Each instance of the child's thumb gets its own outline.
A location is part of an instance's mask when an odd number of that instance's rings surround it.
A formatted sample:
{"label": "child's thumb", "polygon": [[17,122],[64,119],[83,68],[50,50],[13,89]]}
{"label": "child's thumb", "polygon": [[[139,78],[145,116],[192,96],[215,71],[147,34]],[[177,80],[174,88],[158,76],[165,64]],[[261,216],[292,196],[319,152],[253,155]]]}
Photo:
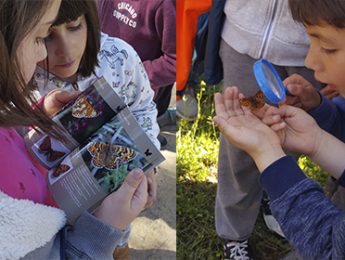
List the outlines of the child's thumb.
{"label": "child's thumb", "polygon": [[143,178],[144,174],[142,170],[138,169],[133,169],[126,177],[124,181],[118,191],[118,193],[122,195],[122,198],[127,198],[130,200],[133,196],[135,192],[140,184]]}
{"label": "child's thumb", "polygon": [[77,91],[61,91],[56,93],[56,98],[59,102],[64,103],[66,103],[75,98],[81,93]]}
{"label": "child's thumb", "polygon": [[302,90],[301,86],[294,84],[289,84],[286,86],[287,92],[287,94],[291,96],[295,96],[300,97],[302,92]]}

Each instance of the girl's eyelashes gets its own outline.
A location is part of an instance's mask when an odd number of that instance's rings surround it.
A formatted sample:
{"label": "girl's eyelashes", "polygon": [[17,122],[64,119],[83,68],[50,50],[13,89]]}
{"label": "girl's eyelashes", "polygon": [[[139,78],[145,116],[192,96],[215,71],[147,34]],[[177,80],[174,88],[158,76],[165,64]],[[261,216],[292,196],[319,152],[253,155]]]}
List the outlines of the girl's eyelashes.
{"label": "girl's eyelashes", "polygon": [[325,53],[326,54],[333,54],[338,51],[336,50],[338,49],[330,49],[322,47],[321,46],[321,51]]}
{"label": "girl's eyelashes", "polygon": [[80,22],[78,25],[68,26],[68,30],[73,31],[75,31],[79,30],[82,26],[82,25]]}

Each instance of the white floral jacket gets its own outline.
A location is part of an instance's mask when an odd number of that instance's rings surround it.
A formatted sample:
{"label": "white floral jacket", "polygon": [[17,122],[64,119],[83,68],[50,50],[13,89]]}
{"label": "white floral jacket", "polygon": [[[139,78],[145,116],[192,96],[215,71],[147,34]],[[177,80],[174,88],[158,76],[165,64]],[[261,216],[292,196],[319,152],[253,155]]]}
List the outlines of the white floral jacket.
{"label": "white floral jacket", "polygon": [[[160,147],[157,137],[159,131],[159,127],[156,119],[157,115],[156,105],[153,101],[154,93],[150,86],[149,80],[143,65],[138,55],[132,47],[124,41],[118,38],[108,36],[107,34],[101,33],[101,47],[98,56],[99,66],[95,69],[95,73],[88,77],[84,77],[78,76],[77,84],[80,91],[84,90],[100,77],[103,76],[107,82],[111,85],[119,96],[124,100],[126,104],[131,104],[129,108],[143,129],[158,148]],[[72,84],[63,80],[52,74],[46,72],[46,71],[38,66],[34,75],[33,82],[37,85],[38,89],[35,94],[37,98],[42,97],[54,89],[59,88],[66,90],[73,90]]]}

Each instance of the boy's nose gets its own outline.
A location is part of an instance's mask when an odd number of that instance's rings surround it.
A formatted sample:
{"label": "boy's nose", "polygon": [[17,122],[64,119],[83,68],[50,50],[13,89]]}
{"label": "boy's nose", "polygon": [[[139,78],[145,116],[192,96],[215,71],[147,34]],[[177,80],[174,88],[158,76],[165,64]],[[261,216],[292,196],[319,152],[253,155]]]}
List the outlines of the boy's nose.
{"label": "boy's nose", "polygon": [[306,67],[312,70],[317,71],[321,70],[321,63],[318,55],[314,49],[315,48],[309,48],[307,55],[305,59],[305,67]]}

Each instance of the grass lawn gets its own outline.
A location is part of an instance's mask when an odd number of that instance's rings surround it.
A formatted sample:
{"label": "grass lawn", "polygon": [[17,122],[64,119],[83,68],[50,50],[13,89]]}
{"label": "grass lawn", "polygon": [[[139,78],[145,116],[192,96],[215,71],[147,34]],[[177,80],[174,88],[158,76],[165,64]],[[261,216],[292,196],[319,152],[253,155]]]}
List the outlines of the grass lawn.
{"label": "grass lawn", "polygon": [[[179,120],[178,127],[176,144],[177,154],[177,259],[222,259],[222,250],[220,242],[215,231],[214,222],[214,209],[217,181],[217,176],[218,138],[219,133],[212,123],[212,119],[214,115],[213,94],[218,91],[219,87],[215,86],[206,87],[202,82],[200,88],[196,91],[199,105],[199,115],[196,121],[191,123],[184,120]],[[288,253],[291,249],[288,243],[277,235],[267,229],[260,214],[254,231],[250,239],[252,244],[255,245],[254,249],[257,259],[263,259],[268,260],[279,259]],[[302,168],[308,175],[324,184],[327,176],[319,167],[315,165],[306,157],[301,157],[298,162]]]}

